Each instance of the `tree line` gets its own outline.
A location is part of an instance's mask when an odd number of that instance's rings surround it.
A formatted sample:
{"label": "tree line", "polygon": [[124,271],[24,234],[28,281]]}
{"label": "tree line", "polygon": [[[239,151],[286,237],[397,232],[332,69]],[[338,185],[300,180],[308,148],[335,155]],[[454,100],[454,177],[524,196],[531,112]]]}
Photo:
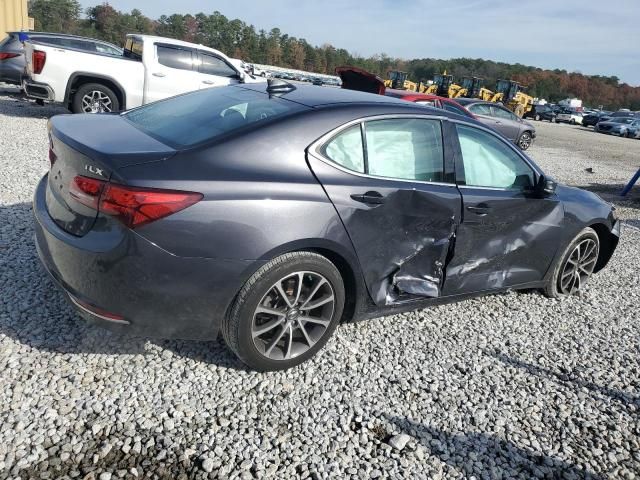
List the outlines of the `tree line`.
{"label": "tree line", "polygon": [[407,70],[410,80],[425,81],[446,70],[460,80],[465,76],[483,77],[486,88],[493,89],[498,78],[513,79],[526,86],[528,94],[554,102],[569,97],[580,97],[586,105],[596,107],[602,105],[609,109],[626,108],[640,111],[640,87],[632,87],[613,76],[584,75],[563,70],[548,70],[520,64],[510,64],[481,59],[460,58],[445,60],[429,58],[406,60],[380,54],[367,57],[355,55],[342,48],[337,48],[330,44],[314,46],[304,39],[290,36],[276,28],[266,31],[238,19],[230,19],[217,11],[210,13],[163,15],[157,19],[148,18],[137,8],[128,13],[119,11],[106,3],[87,8],[84,13],[78,0],[29,0],[29,11],[35,22],[35,30],[70,33],[102,39],[122,46],[126,33],[154,34],[206,45],[224,52],[230,56],[254,63],[272,65],[321,73],[333,74],[337,66],[348,65],[359,66],[386,79],[389,70]]}

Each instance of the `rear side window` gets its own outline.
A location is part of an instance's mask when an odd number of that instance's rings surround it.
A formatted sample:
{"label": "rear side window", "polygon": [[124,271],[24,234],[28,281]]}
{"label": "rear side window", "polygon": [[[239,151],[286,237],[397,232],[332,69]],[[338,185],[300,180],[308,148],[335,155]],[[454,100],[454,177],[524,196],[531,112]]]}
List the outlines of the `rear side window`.
{"label": "rear side window", "polygon": [[468,107],[468,109],[473,113],[478,115],[482,115],[491,116],[491,110],[489,105],[483,104],[474,104]]}
{"label": "rear side window", "polygon": [[200,52],[200,56],[201,62],[199,68],[200,73],[225,77],[229,77],[233,78],[238,76],[238,72],[229,65],[222,59],[213,55]]}
{"label": "rear side window", "polygon": [[197,91],[149,104],[127,112],[122,116],[136,127],[165,144],[177,149],[187,148],[218,139],[224,136],[247,127],[255,128],[287,115],[307,109],[305,106],[273,96],[271,98],[265,93],[240,87],[221,87]]}
{"label": "rear side window", "polygon": [[175,69],[192,70],[193,65],[192,54],[192,50],[181,49],[165,46],[157,45],[158,62],[163,65]]}
{"label": "rear side window", "polygon": [[469,117],[468,112],[461,107],[456,106],[456,105],[446,102],[444,102],[444,109],[447,111]]}
{"label": "rear side window", "polygon": [[443,166],[444,154],[440,121],[434,120],[412,119],[391,119],[365,122],[366,154],[367,171],[370,175],[401,179],[424,181],[439,182],[443,180]]}
{"label": "rear side window", "polygon": [[326,144],[324,150],[324,154],[330,159],[336,163],[346,168],[357,172],[364,173],[364,151],[360,124],[348,128],[340,133]]}

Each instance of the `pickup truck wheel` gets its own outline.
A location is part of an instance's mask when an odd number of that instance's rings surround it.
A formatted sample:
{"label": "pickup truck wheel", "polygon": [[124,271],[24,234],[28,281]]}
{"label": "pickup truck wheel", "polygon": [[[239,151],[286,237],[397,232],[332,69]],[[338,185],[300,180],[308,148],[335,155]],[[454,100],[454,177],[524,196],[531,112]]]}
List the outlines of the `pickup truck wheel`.
{"label": "pickup truck wheel", "polygon": [[89,83],[81,86],[75,93],[72,104],[72,109],[73,113],[106,113],[119,111],[120,107],[118,99],[115,93],[108,87],[104,85],[96,83]]}

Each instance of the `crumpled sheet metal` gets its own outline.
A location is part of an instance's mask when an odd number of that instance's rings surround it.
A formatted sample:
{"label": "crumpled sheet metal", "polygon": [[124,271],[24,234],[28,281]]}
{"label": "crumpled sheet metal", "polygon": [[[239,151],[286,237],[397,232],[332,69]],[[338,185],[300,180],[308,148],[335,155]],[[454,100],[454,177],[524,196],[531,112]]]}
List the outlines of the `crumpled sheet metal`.
{"label": "crumpled sheet metal", "polygon": [[[456,254],[447,267],[447,283],[443,294],[458,294],[487,289],[501,288],[537,280],[543,277],[548,267],[542,260],[554,256],[548,254],[555,252],[558,247],[557,240],[557,230],[562,223],[563,209],[562,204],[558,202],[540,200],[531,203],[524,222],[522,210],[510,210],[506,204],[504,208],[494,203],[493,208],[496,213],[491,221],[481,218],[474,222],[465,221],[460,225],[457,233]],[[498,237],[495,232],[501,232]]]}
{"label": "crumpled sheet metal", "polygon": [[387,305],[397,302],[402,294],[436,297],[440,295],[444,279],[445,263],[454,239],[459,216],[460,203],[457,192],[451,192],[451,196],[414,190],[398,190],[387,195],[384,204],[373,208],[380,209],[375,216],[368,211],[355,210],[346,223],[354,241],[359,245],[358,252],[365,274],[365,281],[376,304]]}

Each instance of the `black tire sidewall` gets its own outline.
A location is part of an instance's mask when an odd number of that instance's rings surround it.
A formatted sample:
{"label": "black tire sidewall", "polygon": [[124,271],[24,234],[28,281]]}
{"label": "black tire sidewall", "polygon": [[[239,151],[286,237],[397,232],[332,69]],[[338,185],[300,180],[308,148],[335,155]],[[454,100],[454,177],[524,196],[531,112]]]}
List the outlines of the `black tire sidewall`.
{"label": "black tire sidewall", "polygon": [[[228,328],[235,328],[236,332],[226,332],[225,337],[235,334],[237,340],[234,345],[229,345],[236,355],[247,365],[255,370],[264,371],[280,370],[290,368],[303,362],[314,356],[326,343],[333,333],[342,316],[345,302],[345,292],[344,283],[338,269],[327,259],[317,254],[306,252],[295,252],[290,258],[278,265],[277,258],[257,271],[245,285],[238,296],[230,314],[230,322],[225,322]],[[251,328],[256,307],[270,288],[280,279],[296,271],[304,271],[317,272],[323,276],[330,282],[334,292],[335,302],[334,314],[330,323],[322,338],[306,352],[292,359],[279,361],[267,358],[260,353],[253,343]]]}
{"label": "black tire sidewall", "polygon": [[569,296],[569,295],[563,293],[558,290],[558,279],[569,256],[577,244],[586,238],[591,238],[596,241],[598,249],[598,256],[600,252],[600,241],[596,232],[592,228],[588,227],[578,233],[565,249],[559,259],[554,268],[554,270],[545,288],[545,292],[549,297],[556,298],[561,298]]}
{"label": "black tire sidewall", "polygon": [[120,103],[117,96],[113,90],[105,85],[98,83],[88,83],[79,87],[77,91],[75,92],[72,103],[72,113],[89,113],[82,110],[82,98],[88,91],[97,90],[101,91],[110,98],[113,106],[112,112],[120,111]]}

